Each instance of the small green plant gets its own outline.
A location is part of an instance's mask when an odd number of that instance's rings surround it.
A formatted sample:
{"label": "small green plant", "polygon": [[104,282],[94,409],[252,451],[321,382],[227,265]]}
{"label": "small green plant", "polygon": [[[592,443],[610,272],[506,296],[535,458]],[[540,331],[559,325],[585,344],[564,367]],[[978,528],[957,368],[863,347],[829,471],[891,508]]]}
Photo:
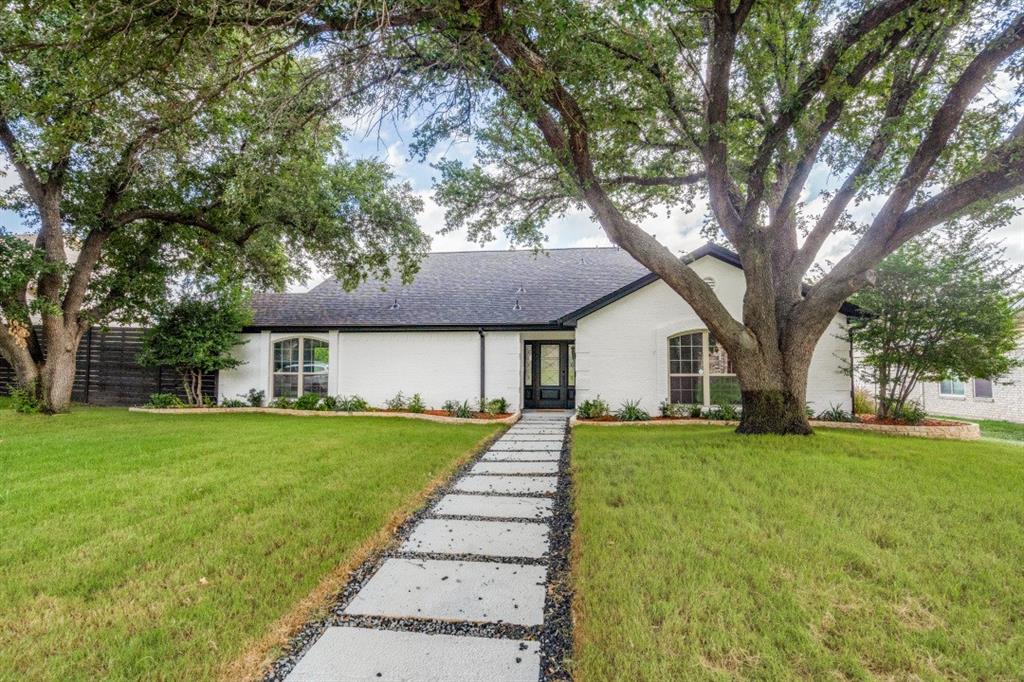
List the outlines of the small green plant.
{"label": "small green plant", "polygon": [[814,412],[813,408],[809,402],[805,402],[805,414],[808,419],[814,418]]}
{"label": "small green plant", "polygon": [[491,400],[486,403],[484,411],[485,412],[491,415],[504,414],[509,412],[509,405],[508,400],[503,397],[499,397]]}
{"label": "small green plant", "polygon": [[927,413],[918,402],[909,401],[898,407],[890,408],[890,415],[894,418],[905,422],[910,425],[920,424],[927,417]]}
{"label": "small green plant", "polygon": [[322,398],[319,394],[313,393],[305,393],[295,400],[295,408],[302,410],[315,410],[317,409]]}
{"label": "small green plant", "polygon": [[39,413],[42,409],[42,404],[33,388],[13,386],[9,386],[9,392],[12,410],[24,414],[32,414]]}
{"label": "small green plant", "polygon": [[688,405],[672,403],[667,400],[663,400],[659,406],[659,409],[662,417],[669,418],[680,418],[686,416],[688,413],[689,409]]}
{"label": "small green plant", "polygon": [[698,404],[693,404],[689,406],[689,417],[699,419],[704,415],[703,407]]}
{"label": "small green plant", "polygon": [[406,398],[400,390],[394,397],[385,401],[386,409],[397,411],[405,410],[407,408],[408,402]]}
{"label": "small green plant", "polygon": [[734,421],[739,419],[739,411],[737,407],[730,403],[723,403],[712,406],[707,415],[708,419],[717,420]]}
{"label": "small green plant", "polygon": [[408,411],[414,413],[422,413],[426,411],[426,407],[419,393],[415,393],[410,399],[407,406]]}
{"label": "small green plant", "polygon": [[451,417],[466,418],[473,418],[473,412],[467,400],[460,403],[457,401],[450,400],[445,402],[442,409]]}
{"label": "small green plant", "polygon": [[651,419],[650,414],[641,408],[639,400],[628,400],[621,405],[619,410],[615,413],[615,417],[620,421],[646,421]]}
{"label": "small green plant", "polygon": [[223,398],[220,404],[220,407],[225,408],[240,408],[249,406],[249,402],[239,399],[231,399]]}
{"label": "small green plant", "polygon": [[296,401],[290,398],[284,397],[279,397],[270,402],[270,407],[281,409],[294,409],[296,406]]}
{"label": "small green plant", "polygon": [[249,389],[247,393],[239,396],[251,407],[263,407],[265,400],[265,391],[253,389]]}
{"label": "small green plant", "polygon": [[337,409],[338,399],[334,396],[327,395],[322,397],[318,409],[322,411],[336,411]]}
{"label": "small green plant", "polygon": [[346,412],[359,412],[369,410],[369,405],[365,399],[357,395],[353,395],[349,397],[343,396],[338,396],[336,410]]}
{"label": "small green plant", "polygon": [[874,414],[878,408],[875,400],[867,390],[859,388],[854,391],[853,398],[853,410],[854,414]]}
{"label": "small green plant", "polygon": [[584,419],[597,419],[608,415],[610,411],[609,404],[598,396],[595,398],[581,402],[577,407],[577,417]]}
{"label": "small green plant", "polygon": [[854,421],[854,416],[844,410],[839,405],[830,404],[829,408],[823,411],[817,415],[817,419],[825,421],[836,422],[850,422]]}
{"label": "small green plant", "polygon": [[176,395],[171,393],[156,393],[150,395],[147,405],[149,407],[162,409],[169,408],[181,408],[186,406],[184,402]]}

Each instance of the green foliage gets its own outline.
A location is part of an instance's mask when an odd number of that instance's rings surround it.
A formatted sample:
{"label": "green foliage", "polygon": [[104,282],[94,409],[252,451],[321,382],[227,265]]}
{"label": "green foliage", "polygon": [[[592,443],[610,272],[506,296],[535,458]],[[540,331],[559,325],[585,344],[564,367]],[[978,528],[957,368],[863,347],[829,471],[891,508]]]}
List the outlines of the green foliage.
{"label": "green foliage", "polygon": [[911,425],[919,424],[927,417],[927,413],[921,405],[915,401],[905,401],[905,402],[889,406],[887,412],[887,416]]}
{"label": "green foliage", "polygon": [[241,396],[247,403],[250,407],[263,407],[265,402],[265,390],[250,389],[247,393]]}
{"label": "green foliage", "polygon": [[38,396],[38,392],[35,387],[12,386],[8,387],[11,409],[19,413],[26,414],[34,414],[42,411],[43,405]]}
{"label": "green foliage", "polygon": [[508,400],[503,397],[499,397],[486,402],[485,408],[482,411],[490,415],[505,414],[509,412],[509,405]]}
{"label": "green foliage", "polygon": [[689,416],[692,418],[701,418],[703,415],[703,406],[698,404],[693,404],[689,406]]}
{"label": "green foliage", "polygon": [[854,414],[875,414],[877,407],[876,402],[868,391],[858,387],[854,392],[853,397],[853,409]]}
{"label": "green foliage", "polygon": [[346,412],[361,412],[369,410],[369,405],[367,401],[358,395],[350,396],[338,396],[336,410]]}
{"label": "green foliage", "polygon": [[415,392],[408,403],[407,408],[409,412],[416,413],[422,413],[426,411],[426,407],[420,394]]}
{"label": "green foliage", "polygon": [[220,403],[219,407],[228,408],[241,408],[250,406],[248,402],[244,400],[238,399],[223,399]]}
{"label": "green foliage", "polygon": [[467,418],[472,418],[474,415],[472,408],[470,406],[468,401],[461,402],[450,400],[444,403],[442,408],[450,417]]}
{"label": "green foliage", "polygon": [[174,368],[183,374],[185,390],[190,403],[194,405],[203,404],[200,388],[202,376],[206,373],[238,367],[242,363],[231,354],[232,349],[241,342],[238,332],[252,319],[247,299],[237,287],[220,288],[209,287],[185,295],[179,302],[159,312],[154,325],[146,332],[138,359],[140,365],[154,367],[162,366]]}
{"label": "green foliage", "polygon": [[856,421],[855,417],[849,413],[843,410],[841,406],[830,404],[829,408],[819,413],[816,418],[820,420],[834,422],[851,422]]}
{"label": "green foliage", "polygon": [[279,397],[274,399],[270,402],[269,406],[273,408],[284,409],[295,409],[296,405],[296,401],[293,399],[285,397]]}
{"label": "green foliage", "polygon": [[577,406],[577,417],[584,419],[594,419],[603,417],[608,415],[610,411],[609,404],[598,396],[596,398],[583,401]]}
{"label": "green foliage", "polygon": [[1006,266],[1002,246],[985,241],[978,231],[968,231],[961,234],[951,233],[908,243],[884,261],[876,270],[876,285],[857,294],[855,301],[867,314],[851,321],[852,338],[862,357],[857,369],[862,379],[879,387],[878,415],[884,417],[902,409],[919,381],[938,381],[949,376],[998,377],[1020,363],[1011,355],[1016,345],[1016,316],[1021,268]]}
{"label": "green foliage", "polygon": [[628,400],[622,404],[620,408],[615,414],[616,419],[620,421],[646,421],[651,419],[650,414],[641,408],[639,400]]}
{"label": "green foliage", "polygon": [[338,397],[327,395],[322,397],[317,408],[324,411],[337,411],[338,407]]}
{"label": "green foliage", "polygon": [[150,395],[148,400],[147,407],[156,408],[182,408],[187,406],[177,395],[170,393],[156,393]]}
{"label": "green foliage", "polygon": [[295,409],[304,410],[316,410],[320,406],[321,396],[316,393],[305,393],[296,399],[294,405]]}
{"label": "green foliage", "polygon": [[737,421],[740,417],[740,413],[735,404],[728,403],[717,404],[712,406],[706,415],[708,419],[718,420]]}
{"label": "green foliage", "polygon": [[386,409],[397,411],[405,410],[407,408],[408,402],[406,398],[400,390],[394,397],[385,401]]}
{"label": "green foliage", "polygon": [[[659,410],[662,417],[669,418],[680,418],[688,416],[692,416],[692,406],[684,404],[671,403],[667,400],[663,400],[659,406]],[[700,416],[700,407],[698,406],[697,416]]]}

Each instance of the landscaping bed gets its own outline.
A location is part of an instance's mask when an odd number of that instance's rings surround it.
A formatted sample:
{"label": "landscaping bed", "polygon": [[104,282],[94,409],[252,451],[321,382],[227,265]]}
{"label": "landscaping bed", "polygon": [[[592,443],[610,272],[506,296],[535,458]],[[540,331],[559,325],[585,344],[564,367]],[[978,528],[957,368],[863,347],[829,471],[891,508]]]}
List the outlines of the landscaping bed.
{"label": "landscaping bed", "polygon": [[501,427],[496,423],[455,425],[398,419],[299,420],[280,416],[224,413],[217,419],[171,419],[119,409],[78,407],[72,413],[50,417],[0,410],[0,532],[4,540],[0,556],[0,675],[20,679],[237,679],[232,663],[259,647],[320,585],[329,584],[345,561],[356,558],[423,501],[423,491],[443,479]]}
{"label": "landscaping bed", "polygon": [[573,560],[576,636],[574,673],[580,680],[759,679],[1021,679],[1023,654],[1019,617],[1024,610],[1024,463],[1019,446],[990,442],[958,443],[882,437],[875,434],[822,430],[813,438],[738,435],[723,427],[612,429],[580,424],[574,431],[573,469],[577,543]]}
{"label": "landscaping bed", "polygon": [[514,423],[519,417],[519,413],[499,413],[473,412],[471,417],[454,417],[444,410],[428,410],[416,413],[397,410],[374,409],[351,412],[268,407],[181,407],[173,408],[133,407],[128,410],[134,412],[157,414],[199,414],[260,413],[295,416],[346,417],[392,417],[448,423]]}

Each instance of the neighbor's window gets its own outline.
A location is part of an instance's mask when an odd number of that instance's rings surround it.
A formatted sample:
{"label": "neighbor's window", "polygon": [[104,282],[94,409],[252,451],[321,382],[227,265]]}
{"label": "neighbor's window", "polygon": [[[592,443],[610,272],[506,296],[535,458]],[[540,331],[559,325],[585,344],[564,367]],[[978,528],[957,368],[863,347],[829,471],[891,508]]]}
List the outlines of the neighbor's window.
{"label": "neighbor's window", "polygon": [[993,399],[993,385],[991,379],[978,378],[974,378],[974,398]]}
{"label": "neighbor's window", "polygon": [[328,386],[329,353],[327,341],[310,338],[292,338],[276,342],[273,346],[273,397],[295,398],[305,393],[314,393],[327,396]]}
{"label": "neighbor's window", "polygon": [[953,378],[942,380],[940,383],[939,395],[960,397],[965,395],[965,383],[959,379]]}

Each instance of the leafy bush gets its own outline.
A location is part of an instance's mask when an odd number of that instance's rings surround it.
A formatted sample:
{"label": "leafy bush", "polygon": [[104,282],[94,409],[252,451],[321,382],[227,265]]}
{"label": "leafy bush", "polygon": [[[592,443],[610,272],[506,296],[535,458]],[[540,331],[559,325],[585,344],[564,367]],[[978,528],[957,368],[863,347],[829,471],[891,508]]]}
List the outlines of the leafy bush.
{"label": "leafy bush", "polygon": [[220,403],[220,407],[227,408],[237,408],[248,407],[250,406],[248,402],[243,400],[237,399],[228,399],[224,398]]}
{"label": "leafy bush", "polygon": [[874,414],[877,409],[877,405],[874,399],[868,391],[859,388],[854,391],[853,398],[853,410],[854,414]]}
{"label": "leafy bush", "polygon": [[814,418],[814,411],[810,403],[808,401],[805,405],[805,414],[808,419]]}
{"label": "leafy bush", "polygon": [[365,399],[357,395],[353,395],[349,397],[343,396],[338,396],[336,410],[346,412],[358,412],[369,410],[369,405]]}
{"label": "leafy bush", "polygon": [[9,386],[9,393],[12,409],[19,413],[26,414],[30,414],[39,413],[42,409],[42,404],[33,388],[20,387],[16,386]]}
{"label": "leafy bush", "polygon": [[319,410],[326,411],[337,411],[338,399],[334,396],[327,395],[322,397],[318,407]]}
{"label": "leafy bush", "polygon": [[295,400],[295,408],[302,410],[315,410],[317,409],[322,398],[319,394],[313,393],[305,393]]}
{"label": "leafy bush", "polygon": [[248,393],[238,396],[245,400],[250,407],[263,407],[265,400],[265,391],[253,389],[249,389]]}
{"label": "leafy bush", "polygon": [[577,417],[584,419],[594,419],[603,417],[608,415],[610,411],[609,404],[598,396],[595,399],[585,400],[577,406]]}
{"label": "leafy bush", "polygon": [[469,418],[473,417],[473,412],[468,401],[464,401],[461,403],[449,400],[445,402],[442,409],[452,417],[465,418]]}
{"label": "leafy bush", "polygon": [[403,410],[407,408],[407,400],[400,390],[394,397],[385,401],[386,407],[390,410]]}
{"label": "leafy bush", "polygon": [[407,406],[407,411],[414,413],[422,413],[426,411],[426,407],[419,393],[415,393],[410,399]]}
{"label": "leafy bush", "polygon": [[286,397],[279,397],[270,402],[270,407],[282,409],[295,409],[296,405],[296,401]]}
{"label": "leafy bush", "polygon": [[667,400],[663,400],[659,407],[661,416],[668,418],[681,418],[687,416],[690,411],[690,406],[683,404],[672,403]]}
{"label": "leafy bush", "polygon": [[156,393],[150,395],[147,407],[158,408],[181,408],[186,406],[184,402],[174,394],[168,393]]}
{"label": "leafy bush", "polygon": [[689,406],[689,416],[692,418],[701,418],[704,414],[702,405],[697,404],[693,404]]}
{"label": "leafy bush", "polygon": [[509,409],[509,405],[508,400],[503,397],[499,397],[491,400],[486,403],[484,411],[489,414],[494,415],[508,413]]}
{"label": "leafy bush", "polygon": [[849,422],[854,421],[853,415],[849,414],[838,405],[830,404],[829,409],[823,411],[817,415],[817,419],[825,421],[836,422]]}
{"label": "leafy bush", "polygon": [[927,413],[918,402],[909,401],[898,407],[894,407],[890,409],[890,416],[896,419],[901,420],[911,425],[920,424],[927,417]]}
{"label": "leafy bush", "polygon": [[733,403],[723,403],[712,406],[706,417],[713,420],[721,420],[734,421],[739,419],[739,410]]}
{"label": "leafy bush", "polygon": [[614,415],[620,421],[643,421],[650,420],[650,414],[641,408],[639,400],[627,400]]}

